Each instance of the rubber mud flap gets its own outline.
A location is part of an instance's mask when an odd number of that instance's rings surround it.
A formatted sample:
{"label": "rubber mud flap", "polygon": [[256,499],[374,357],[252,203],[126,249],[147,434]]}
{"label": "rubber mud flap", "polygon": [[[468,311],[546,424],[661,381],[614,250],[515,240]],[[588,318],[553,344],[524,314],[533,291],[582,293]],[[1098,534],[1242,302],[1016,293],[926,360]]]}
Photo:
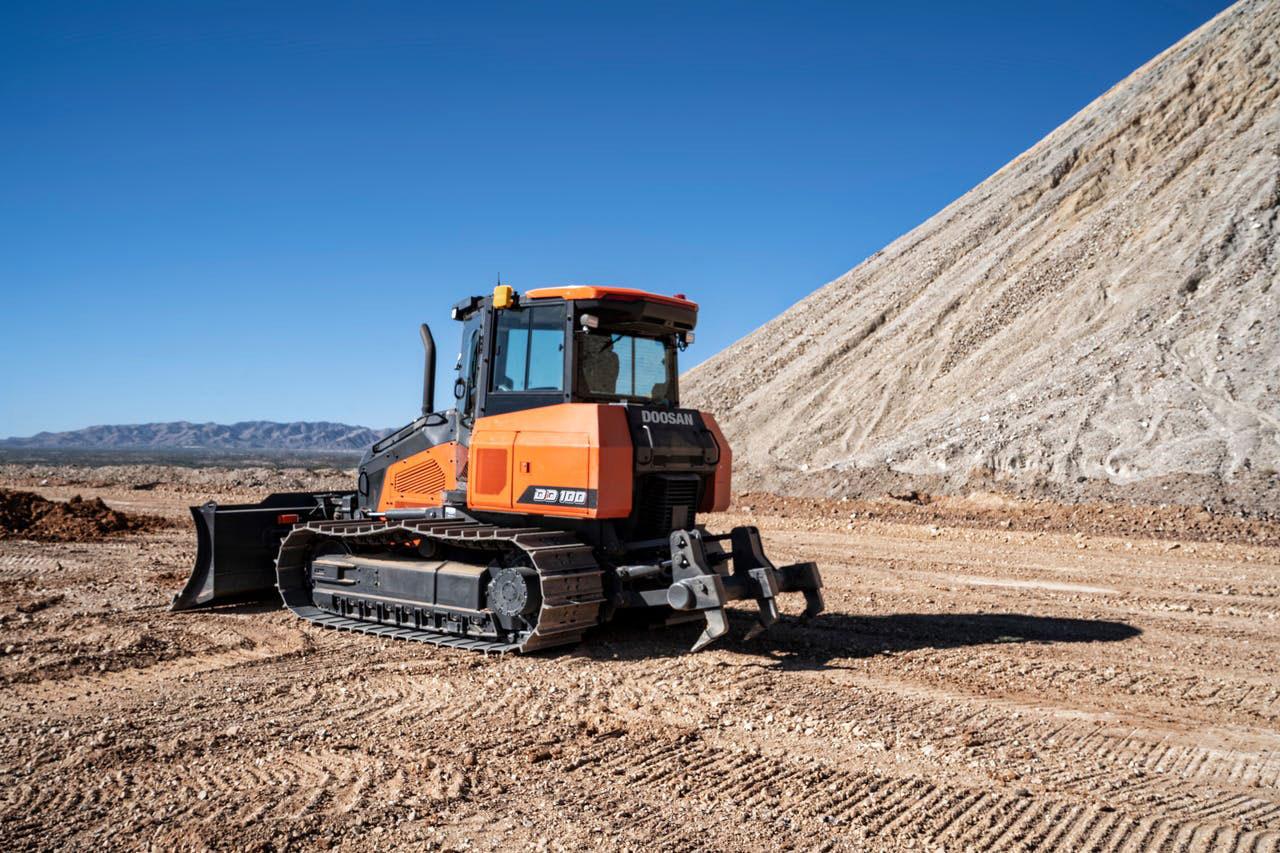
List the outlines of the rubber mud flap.
{"label": "rubber mud flap", "polygon": [[242,601],[278,599],[275,561],[281,540],[296,522],[332,517],[332,494],[276,493],[259,503],[220,506],[213,502],[191,507],[197,535],[197,554],[192,573],[182,591],[174,596],[169,610],[178,611]]}

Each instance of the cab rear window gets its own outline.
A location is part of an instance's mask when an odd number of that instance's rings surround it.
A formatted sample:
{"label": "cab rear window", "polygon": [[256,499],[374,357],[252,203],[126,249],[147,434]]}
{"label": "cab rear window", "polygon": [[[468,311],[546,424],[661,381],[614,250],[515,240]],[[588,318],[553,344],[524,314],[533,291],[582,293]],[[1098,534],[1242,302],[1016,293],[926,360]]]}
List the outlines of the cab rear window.
{"label": "cab rear window", "polygon": [[669,344],[661,340],[616,333],[596,332],[581,335],[578,342],[580,391],[588,396],[611,399],[663,401],[671,399],[671,384],[673,351]]}

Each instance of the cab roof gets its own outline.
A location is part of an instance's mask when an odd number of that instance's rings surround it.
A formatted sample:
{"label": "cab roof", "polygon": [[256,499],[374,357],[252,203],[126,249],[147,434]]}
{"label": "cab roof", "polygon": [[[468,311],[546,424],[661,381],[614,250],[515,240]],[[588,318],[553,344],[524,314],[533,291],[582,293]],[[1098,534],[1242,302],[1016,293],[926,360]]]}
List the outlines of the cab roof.
{"label": "cab roof", "polygon": [[643,301],[672,306],[697,311],[698,305],[682,295],[668,296],[631,288],[597,285],[565,285],[536,288],[526,291],[524,297],[529,299],[550,298],[559,298],[567,300],[586,300]]}

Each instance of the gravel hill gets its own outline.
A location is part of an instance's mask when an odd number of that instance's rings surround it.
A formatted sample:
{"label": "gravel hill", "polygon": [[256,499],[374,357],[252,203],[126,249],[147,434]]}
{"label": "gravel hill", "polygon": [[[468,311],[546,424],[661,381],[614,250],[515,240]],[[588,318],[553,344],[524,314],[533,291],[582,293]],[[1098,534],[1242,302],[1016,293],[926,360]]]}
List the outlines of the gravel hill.
{"label": "gravel hill", "polygon": [[1247,512],[1280,512],[1280,345],[1277,231],[1280,208],[1280,3],[1246,0],[1227,10],[1146,64],[1004,168],[921,225],[685,376],[685,402],[717,412],[735,448],[739,485],[797,492],[857,492],[912,484],[949,491],[973,487],[975,479],[1070,497],[1104,494],[1222,505]]}

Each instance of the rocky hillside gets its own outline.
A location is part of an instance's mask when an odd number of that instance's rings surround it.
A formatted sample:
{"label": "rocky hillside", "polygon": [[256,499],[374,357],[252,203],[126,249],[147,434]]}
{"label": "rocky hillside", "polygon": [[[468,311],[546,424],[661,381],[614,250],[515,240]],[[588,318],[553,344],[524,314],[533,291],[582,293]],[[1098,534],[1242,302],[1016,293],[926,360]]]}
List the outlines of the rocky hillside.
{"label": "rocky hillside", "polygon": [[329,422],[301,422],[281,423],[262,421],[243,422],[227,425],[211,423],[195,424],[182,421],[133,425],[95,426],[68,432],[42,432],[30,437],[0,440],[0,447],[97,449],[156,449],[185,448],[231,450],[363,450],[389,431]]}
{"label": "rocky hillside", "polygon": [[1079,496],[1107,492],[1198,503],[1232,502],[1244,510],[1280,511],[1280,253],[1280,1],[1246,0],[1227,10],[1146,64],[1023,154],[935,216],[688,374],[683,383],[685,402],[716,411],[735,446],[739,485],[805,492],[846,493],[912,485],[955,491],[994,479],[1012,487]]}

